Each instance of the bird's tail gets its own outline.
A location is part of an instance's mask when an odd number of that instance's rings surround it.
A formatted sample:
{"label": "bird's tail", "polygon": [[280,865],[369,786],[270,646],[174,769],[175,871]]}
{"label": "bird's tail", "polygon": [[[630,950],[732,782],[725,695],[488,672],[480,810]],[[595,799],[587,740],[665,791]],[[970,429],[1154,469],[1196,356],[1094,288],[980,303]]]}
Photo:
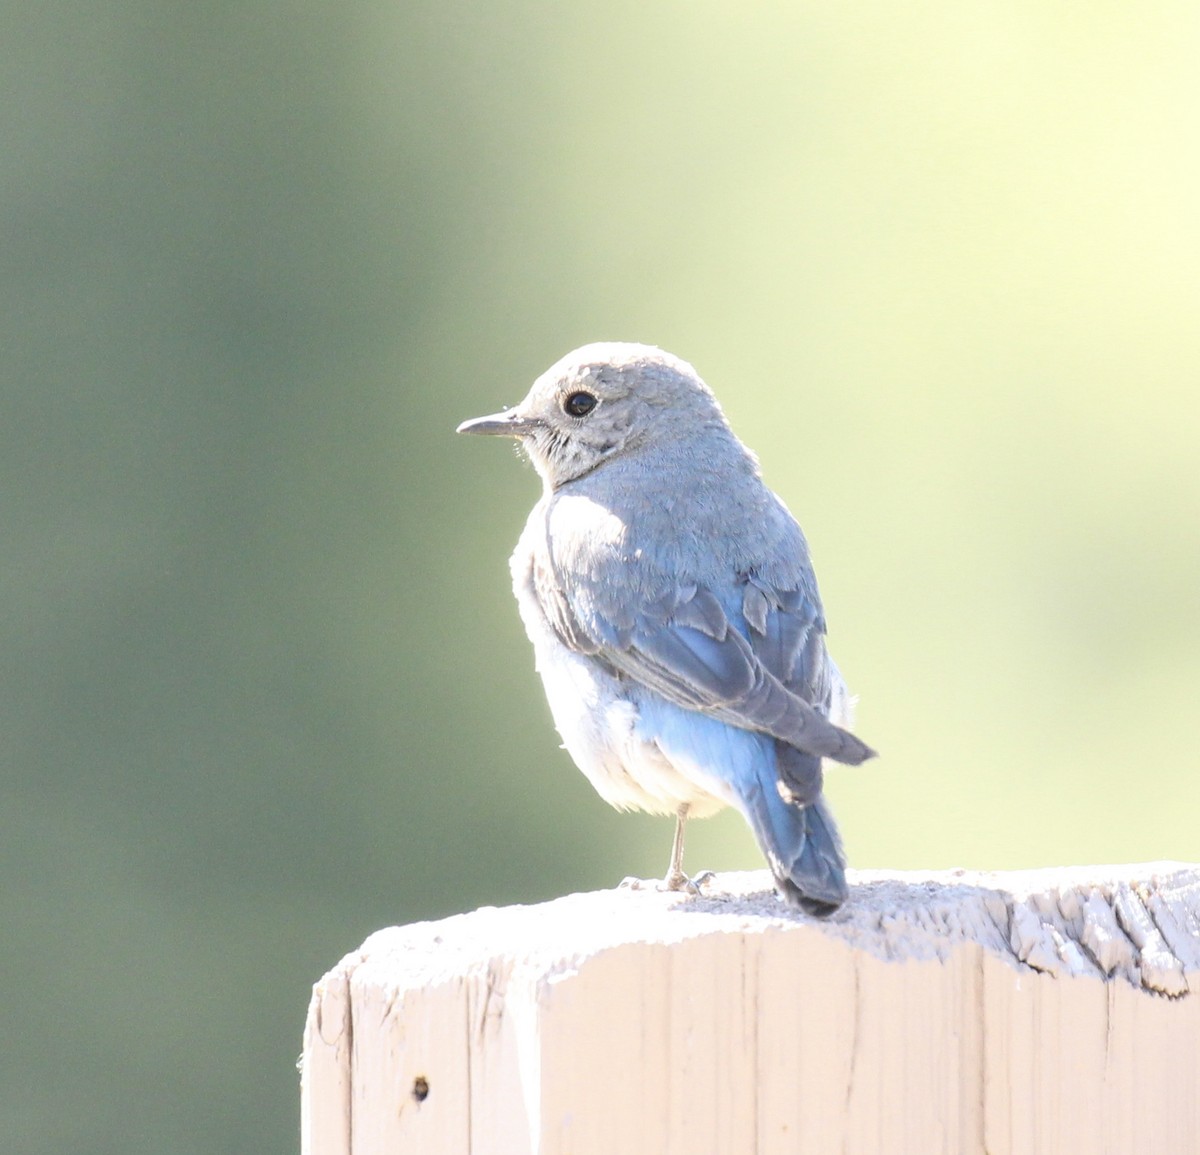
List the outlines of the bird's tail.
{"label": "bird's tail", "polygon": [[743,800],[743,811],[767,860],[779,891],[788,902],[820,918],[831,914],[848,898],[844,851],[833,817],[818,785],[806,803],[785,788],[780,791],[780,780],[772,770],[767,770]]}

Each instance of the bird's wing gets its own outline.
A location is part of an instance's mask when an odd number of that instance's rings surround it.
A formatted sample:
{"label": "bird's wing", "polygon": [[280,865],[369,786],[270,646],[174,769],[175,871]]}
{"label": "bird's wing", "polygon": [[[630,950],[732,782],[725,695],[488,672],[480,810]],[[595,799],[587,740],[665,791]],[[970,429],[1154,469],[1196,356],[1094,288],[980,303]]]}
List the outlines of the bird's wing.
{"label": "bird's wing", "polygon": [[863,741],[824,718],[829,690],[829,676],[824,653],[823,624],[815,597],[798,590],[779,593],[748,577],[742,584],[741,614],[747,625],[746,636],[735,626],[721,601],[712,591],[696,585],[674,586],[634,607],[635,598],[617,602],[603,594],[603,585],[578,581],[567,591],[549,567],[535,566],[533,585],[547,619],[561,641],[571,649],[597,657],[620,673],[679,705],[705,713],[742,728],[764,732],[804,752],[855,765],[875,754]]}

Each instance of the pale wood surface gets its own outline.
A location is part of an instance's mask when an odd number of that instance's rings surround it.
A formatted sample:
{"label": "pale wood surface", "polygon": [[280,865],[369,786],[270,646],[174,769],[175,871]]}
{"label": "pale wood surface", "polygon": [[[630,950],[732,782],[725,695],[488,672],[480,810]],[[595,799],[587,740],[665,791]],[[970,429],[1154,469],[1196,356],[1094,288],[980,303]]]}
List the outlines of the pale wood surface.
{"label": "pale wood surface", "polygon": [[792,912],[776,899],[765,873],[721,875],[697,897],[630,889],[574,895],[544,905],[494,909],[377,932],[315,986],[305,1034],[302,1083],[304,1155],[651,1155],[842,1153],[846,1155],[1119,1155],[1200,1153],[1200,867],[1164,864],[997,874],[853,874],[850,903],[826,923]]}

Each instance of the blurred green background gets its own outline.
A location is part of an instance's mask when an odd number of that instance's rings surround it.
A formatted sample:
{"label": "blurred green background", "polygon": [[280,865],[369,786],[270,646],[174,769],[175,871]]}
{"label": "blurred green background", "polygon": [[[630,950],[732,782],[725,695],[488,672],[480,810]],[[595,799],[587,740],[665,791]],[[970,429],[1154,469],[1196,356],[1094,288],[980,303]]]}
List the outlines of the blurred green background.
{"label": "blurred green background", "polygon": [[[1200,859],[1194,719],[1200,688],[1200,16],[1194,4],[883,4],[214,2],[63,2],[1,8],[3,489],[3,1035],[0,1134],[19,1153],[290,1153],[298,1142],[296,1057],[310,984],[376,927],[492,904],[534,901],[665,869],[670,822],[608,811],[558,746],[509,591],[506,560],[539,485],[505,447],[453,437],[456,422],[519,400],[534,376],[573,346],[602,337],[653,341],[693,361],[810,535],[836,656],[861,699],[858,726],[884,757],[834,774],[830,788],[854,865],[903,868]],[[689,867],[759,867],[760,859],[736,815],[691,827]]]}

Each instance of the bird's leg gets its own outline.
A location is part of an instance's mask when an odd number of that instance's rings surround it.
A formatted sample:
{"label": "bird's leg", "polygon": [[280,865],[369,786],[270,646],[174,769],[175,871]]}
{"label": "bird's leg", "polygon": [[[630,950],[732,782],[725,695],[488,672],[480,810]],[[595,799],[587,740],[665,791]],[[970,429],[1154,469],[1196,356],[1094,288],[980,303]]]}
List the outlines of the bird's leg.
{"label": "bird's leg", "polygon": [[676,823],[672,846],[670,864],[664,883],[667,890],[680,890],[688,887],[690,881],[682,869],[684,846],[684,831],[689,808],[687,804],[683,804],[676,810]]}
{"label": "bird's leg", "polygon": [[684,830],[690,807],[685,804],[678,807],[669,868],[666,876],[661,883],[648,883],[635,878],[626,878],[620,884],[620,888],[637,890],[646,888],[676,892],[685,891],[693,895],[699,895],[703,886],[715,877],[712,871],[705,871],[693,881],[683,872],[682,865],[684,846]]}

